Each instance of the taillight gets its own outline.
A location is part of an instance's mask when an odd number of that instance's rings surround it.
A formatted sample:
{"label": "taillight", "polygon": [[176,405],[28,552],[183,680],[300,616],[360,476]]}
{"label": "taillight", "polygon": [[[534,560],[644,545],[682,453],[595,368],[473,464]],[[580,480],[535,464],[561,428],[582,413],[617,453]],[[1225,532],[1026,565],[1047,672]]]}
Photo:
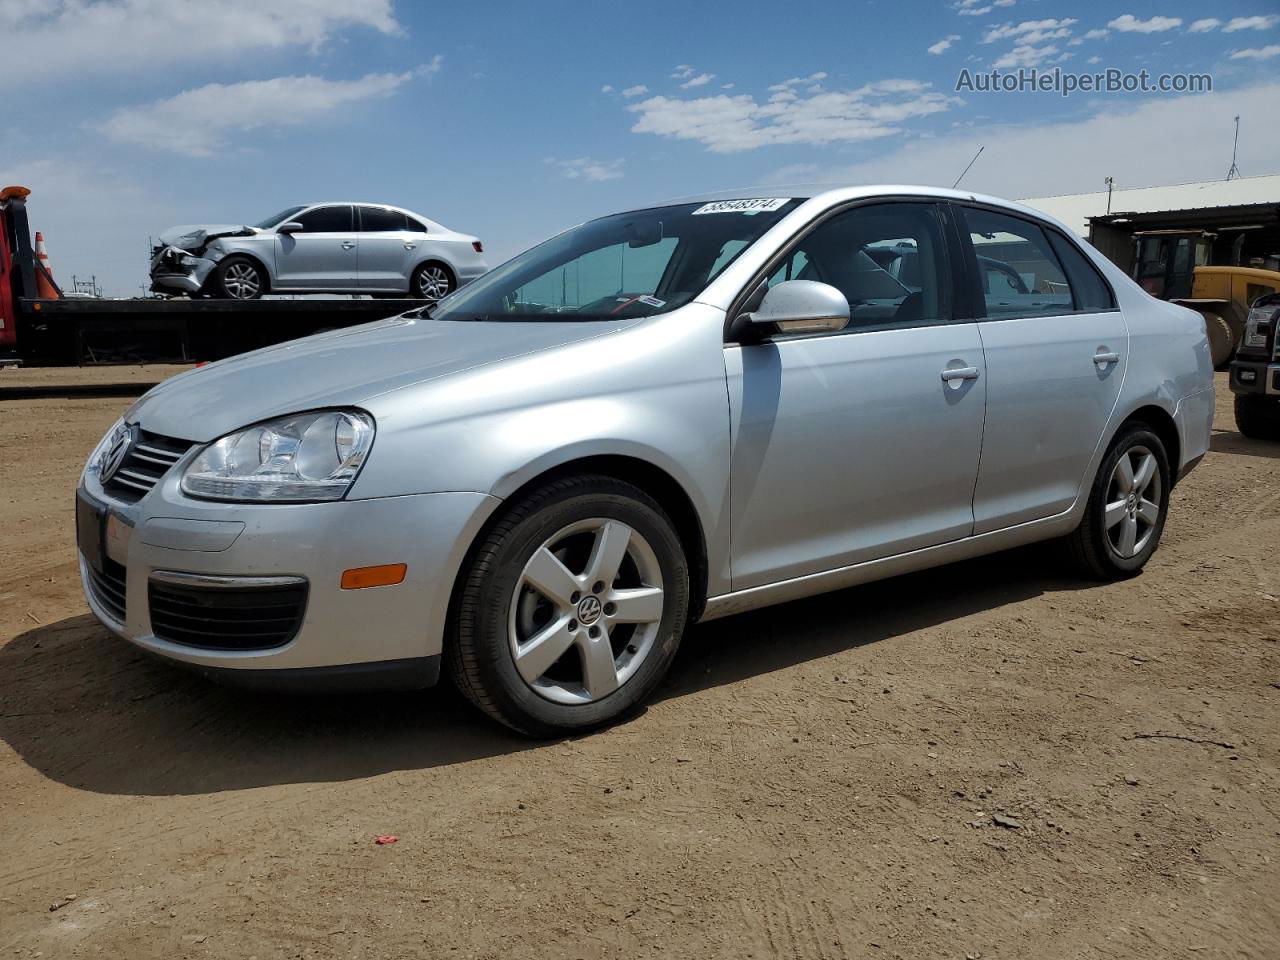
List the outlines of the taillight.
{"label": "taillight", "polygon": [[481,241],[475,240],[472,244],[474,251],[479,254],[483,254],[483,245]]}

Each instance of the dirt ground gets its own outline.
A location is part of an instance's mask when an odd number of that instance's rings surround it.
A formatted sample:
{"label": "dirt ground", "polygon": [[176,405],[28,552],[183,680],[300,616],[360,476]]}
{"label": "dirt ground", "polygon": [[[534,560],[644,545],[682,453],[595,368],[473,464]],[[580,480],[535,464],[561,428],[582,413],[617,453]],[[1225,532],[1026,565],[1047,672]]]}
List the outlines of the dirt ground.
{"label": "dirt ground", "polygon": [[1140,579],[1104,587],[1065,578],[1042,547],[966,563],[694,628],[660,698],[636,720],[590,737],[552,744],[521,741],[475,713],[447,688],[410,696],[291,698],[230,691],[143,658],[88,616],[74,568],[72,491],[85,454],[131,399],[61,391],[63,383],[142,383],[169,371],[0,372],[0,885],[0,957],[402,957],[1061,958],[1280,958],[1280,449],[1236,434],[1223,381],[1212,454],[1176,491],[1163,546]]}

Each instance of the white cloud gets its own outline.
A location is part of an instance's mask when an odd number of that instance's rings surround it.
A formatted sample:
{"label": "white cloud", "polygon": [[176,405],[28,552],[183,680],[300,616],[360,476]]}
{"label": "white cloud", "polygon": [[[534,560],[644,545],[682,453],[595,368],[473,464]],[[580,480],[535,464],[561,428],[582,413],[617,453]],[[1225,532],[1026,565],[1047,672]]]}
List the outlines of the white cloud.
{"label": "white cloud", "polygon": [[1265,60],[1280,56],[1280,45],[1270,45],[1259,48],[1250,48],[1233,51],[1229,57],[1234,60],[1250,59]]}
{"label": "white cloud", "polygon": [[658,96],[631,105],[626,109],[639,115],[631,131],[699,142],[715,153],[737,152],[777,144],[822,144],[871,140],[898,134],[905,120],[942,112],[959,102],[957,98],[932,91],[927,84],[911,80],[884,80],[849,91],[812,90],[826,76],[825,72],[805,78],[795,78],[769,88],[774,95],[763,104],[748,94],[735,95],[717,94],[688,100]]}
{"label": "white cloud", "polygon": [[1093,40],[1102,39],[1110,35],[1110,31],[1106,29],[1092,29],[1083,34],[1083,40]]}
{"label": "white cloud", "polygon": [[957,0],[951,5],[961,16],[984,16],[995,8],[1005,8],[1014,6],[1017,0],[992,0],[992,2],[984,2],[984,0]]}
{"label": "white cloud", "polygon": [[96,128],[115,141],[197,157],[208,156],[224,146],[229,135],[270,126],[302,124],[338,108],[369,99],[388,96],[417,75],[430,75],[440,70],[440,56],[418,70],[395,74],[370,74],[353,81],[335,81],[312,75],[283,77],[230,84],[209,84],[149,104],[118,109]]}
{"label": "white cloud", "polygon": [[1016,38],[1018,42],[1032,45],[1041,43],[1046,40],[1063,38],[1071,34],[1070,27],[1079,21],[1073,18],[1049,19],[1024,21],[1018,24],[1006,23],[990,29],[984,34],[982,42],[989,43],[1008,38]]}
{"label": "white cloud", "polygon": [[681,89],[687,89],[694,88],[706,85],[715,78],[715,74],[707,73],[702,73],[693,77],[680,84]]}
{"label": "white cloud", "polygon": [[569,160],[560,160],[553,158],[547,158],[546,162],[559,169],[564,179],[577,179],[596,182],[618,179],[624,176],[625,159],[618,159],[601,162],[585,156]]}
{"label": "white cloud", "polygon": [[[1280,81],[1223,92],[1111,104],[1085,120],[1039,125],[1021,123],[961,131],[931,140],[912,140],[863,163],[809,171],[808,180],[853,183],[913,183],[949,187],[981,146],[987,147],[964,181],[964,187],[1007,197],[1048,196],[1105,189],[1104,178],[1111,175],[1123,186],[1143,186],[1222,178],[1225,171],[1222,143],[1230,143],[1233,115],[1268,116],[1280,100]],[[1241,142],[1240,168],[1247,170],[1274,170],[1280,135],[1266,131]],[[1086,149],[1095,144],[1106,144],[1106,150]],[[775,174],[770,180],[781,183],[784,178]],[[1161,143],[1161,149],[1152,151],[1151,144]]]}
{"label": "white cloud", "polygon": [[1135,32],[1147,34],[1167,31],[1182,25],[1182,19],[1177,17],[1155,16],[1145,21],[1137,18],[1130,14],[1125,14],[1107,23],[1109,27],[1120,32]]}
{"label": "white cloud", "polygon": [[670,76],[673,79],[683,80],[693,76],[696,72],[692,66],[686,64],[682,64],[675,67]]}
{"label": "white cloud", "polygon": [[994,69],[1006,69],[1026,67],[1036,67],[1047,62],[1060,62],[1070,57],[1070,54],[1061,54],[1058,48],[1053,45],[1038,47],[1021,44],[1004,54],[992,63]]}
{"label": "white cloud", "polygon": [[613,92],[614,88],[611,84],[604,84],[600,89],[601,94],[608,94]]}
{"label": "white cloud", "polygon": [[339,31],[360,26],[391,36],[402,32],[389,0],[166,0],[9,0],[0,4],[0,36],[8,37],[0,64],[0,81],[35,84],[71,75],[153,71],[158,67],[199,62],[245,60],[267,51],[291,48],[319,49]]}
{"label": "white cloud", "polygon": [[1198,33],[1211,32],[1221,26],[1223,22],[1219,19],[1210,17],[1197,20],[1190,24],[1188,31],[1192,33]]}
{"label": "white cloud", "polygon": [[1095,65],[1101,62],[1101,57],[1096,55],[1090,57],[1086,62],[1090,65]]}
{"label": "white cloud", "polygon": [[647,93],[649,89],[645,84],[637,84],[621,90],[622,96],[628,98],[633,98]]}
{"label": "white cloud", "polygon": [[1222,31],[1228,33],[1244,30],[1265,30],[1273,27],[1280,22],[1280,15],[1267,15],[1263,16],[1234,17]]}
{"label": "white cloud", "polygon": [[956,41],[960,39],[960,35],[956,35],[952,34],[945,37],[941,40],[927,48],[928,53],[934,55],[939,55],[947,51]]}

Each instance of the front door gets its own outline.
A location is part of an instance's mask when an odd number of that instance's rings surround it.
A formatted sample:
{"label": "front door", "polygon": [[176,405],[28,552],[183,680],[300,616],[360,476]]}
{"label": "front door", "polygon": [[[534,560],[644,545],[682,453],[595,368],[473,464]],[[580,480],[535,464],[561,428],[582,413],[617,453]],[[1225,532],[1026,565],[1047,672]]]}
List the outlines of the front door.
{"label": "front door", "polygon": [[968,256],[975,287],[972,298],[985,318],[979,324],[987,369],[987,411],[980,470],[974,500],[975,533],[982,533],[1058,514],[1068,510],[1093,479],[1085,475],[1115,407],[1127,364],[1128,331],[1108,284],[1071,239],[1034,221],[976,207],[956,207],[961,236],[969,241]]}
{"label": "front door", "polygon": [[818,336],[779,337],[762,344],[725,347],[732,419],[731,493],[733,589],[740,590],[969,537],[973,526],[972,499],[983,429],[985,384],[983,354],[977,324],[954,322],[947,253],[937,207],[931,203],[899,202],[860,206],[833,215],[805,235],[768,282],[810,278],[834,285],[849,299],[852,319],[845,331]]}
{"label": "front door", "polygon": [[305,229],[294,233],[276,235],[276,288],[284,289],[357,291],[358,237],[354,227],[352,206],[343,204],[312,208],[294,218]]}

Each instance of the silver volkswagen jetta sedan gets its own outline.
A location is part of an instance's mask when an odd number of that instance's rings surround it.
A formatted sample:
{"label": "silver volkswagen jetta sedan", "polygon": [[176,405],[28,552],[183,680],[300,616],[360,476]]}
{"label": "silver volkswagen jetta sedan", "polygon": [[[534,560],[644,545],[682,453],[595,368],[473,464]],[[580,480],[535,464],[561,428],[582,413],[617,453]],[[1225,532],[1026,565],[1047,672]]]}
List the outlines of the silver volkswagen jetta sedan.
{"label": "silver volkswagen jetta sedan", "polygon": [[479,238],[458,233],[407,209],[375,204],[330,202],[289,207],[255,225],[209,224],[174,227],[162,234],[151,261],[152,288],[158,292],[250,300],[268,293],[313,294],[367,294],[437,300],[488,270]]}
{"label": "silver volkswagen jetta sedan", "polygon": [[78,539],[87,601],[106,626],[147,651],[235,681],[301,686],[435,683],[442,665],[480,709],[527,735],[554,735],[607,723],[651,694],[669,667],[688,624],[1040,540],[1062,538],[1084,573],[1105,580],[1136,575],[1158,546],[1173,485],[1206,453],[1214,404],[1211,359],[1198,315],[1152,298],[1060,224],[1021,206],[967,193],[910,187],[867,187],[667,204],[592,220],[539,245],[425,311],[231,358],[169,380],[140,399],[91,454],[78,491]]}

